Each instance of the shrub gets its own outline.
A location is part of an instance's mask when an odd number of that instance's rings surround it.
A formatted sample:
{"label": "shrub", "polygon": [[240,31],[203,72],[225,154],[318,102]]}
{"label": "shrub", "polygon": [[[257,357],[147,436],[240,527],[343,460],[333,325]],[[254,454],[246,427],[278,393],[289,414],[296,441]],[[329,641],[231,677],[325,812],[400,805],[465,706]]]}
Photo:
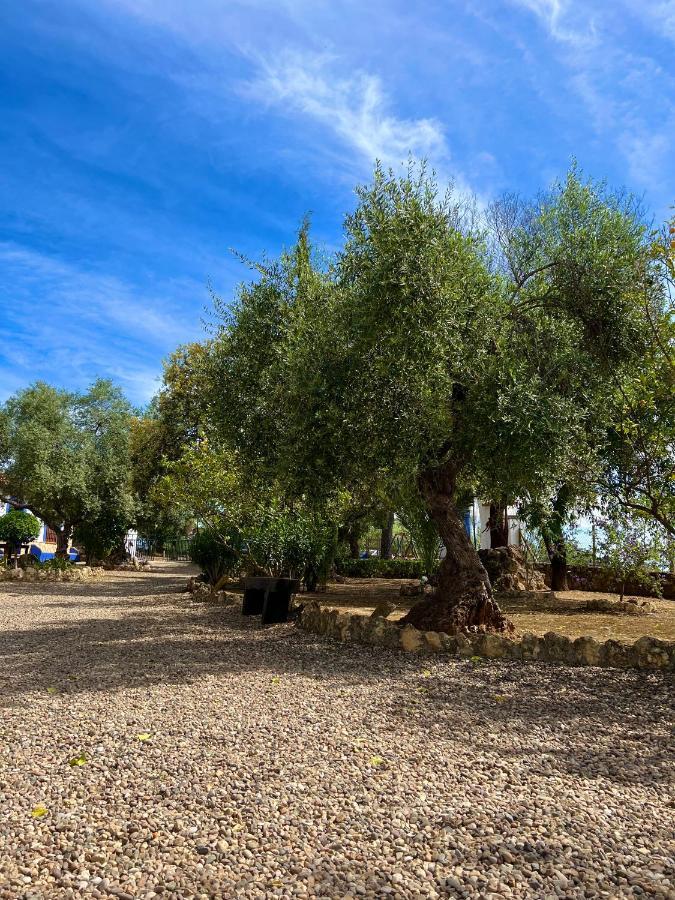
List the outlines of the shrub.
{"label": "shrub", "polygon": [[54,557],[54,558],[41,562],[36,560],[34,567],[37,569],[48,572],[65,572],[75,567],[68,559],[60,557]]}
{"label": "shrub", "polygon": [[190,560],[199,566],[210,584],[216,584],[223,576],[236,573],[240,567],[240,557],[239,553],[211,530],[206,529],[195,534],[190,544]]}
{"label": "shrub", "polygon": [[419,578],[424,574],[424,565],[420,559],[393,559],[389,560],[372,557],[364,559],[342,559],[336,560],[336,573],[349,577],[372,577],[410,579]]}
{"label": "shrub", "polygon": [[27,511],[11,510],[4,515],[0,517],[0,543],[6,543],[10,549],[10,553],[17,550],[20,546],[33,540],[39,535],[41,527],[39,520]]}
{"label": "shrub", "polygon": [[253,568],[258,568],[270,575],[300,578],[309,590],[314,590],[319,582],[324,581],[335,551],[336,539],[336,529],[326,518],[300,506],[295,509],[271,509],[245,532],[249,561]]}

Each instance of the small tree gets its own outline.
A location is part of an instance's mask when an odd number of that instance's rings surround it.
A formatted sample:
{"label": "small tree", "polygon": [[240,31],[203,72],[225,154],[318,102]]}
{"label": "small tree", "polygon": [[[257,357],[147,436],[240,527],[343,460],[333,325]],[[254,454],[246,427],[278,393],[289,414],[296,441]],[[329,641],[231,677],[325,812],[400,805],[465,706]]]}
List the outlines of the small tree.
{"label": "small tree", "polygon": [[8,548],[9,556],[14,555],[16,568],[18,560],[18,552],[22,544],[26,544],[38,537],[41,527],[39,520],[29,512],[18,510],[11,510],[0,518],[0,543],[5,542]]}
{"label": "small tree", "polygon": [[660,595],[660,585],[653,572],[659,561],[659,550],[655,544],[654,537],[649,531],[644,520],[613,517],[601,521],[600,526],[605,535],[599,543],[605,567],[613,574],[620,586],[620,599],[623,600],[627,582],[633,581],[652,591],[655,595]]}
{"label": "small tree", "polygon": [[130,510],[129,445],[130,408],[120,391],[109,382],[101,380],[96,382],[83,394],[66,392],[40,382],[10,397],[0,410],[0,472],[3,496],[7,499],[14,497],[29,506],[57,533],[57,555],[65,558],[75,528],[87,526]]}

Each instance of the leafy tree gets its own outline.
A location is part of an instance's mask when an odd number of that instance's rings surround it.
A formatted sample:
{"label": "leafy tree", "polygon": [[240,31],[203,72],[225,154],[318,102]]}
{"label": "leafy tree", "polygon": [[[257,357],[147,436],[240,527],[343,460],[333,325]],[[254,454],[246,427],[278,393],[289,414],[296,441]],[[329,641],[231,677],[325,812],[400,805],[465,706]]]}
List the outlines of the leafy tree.
{"label": "leafy tree", "polygon": [[41,529],[40,521],[28,511],[12,509],[0,517],[0,543],[5,542],[11,553],[17,551],[21,546],[37,538]]}
{"label": "leafy tree", "polygon": [[[624,367],[609,399],[609,424],[605,446],[604,465],[598,480],[597,491],[619,506],[629,515],[636,513],[654,520],[675,540],[675,237],[675,224],[670,224],[667,234],[655,235],[651,247],[652,266],[650,283],[643,296],[646,325],[639,355],[634,358],[632,366]],[[659,302],[652,302],[656,294]]]}
{"label": "leafy tree", "polygon": [[574,172],[536,205],[523,210],[517,205],[498,245],[476,227],[470,212],[450,195],[440,196],[432,179],[413,167],[403,179],[376,169],[374,183],[358,191],[358,208],[346,221],[346,244],[335,265],[335,287],[320,294],[314,308],[303,306],[302,326],[290,344],[290,367],[302,381],[303,401],[295,405],[298,433],[303,433],[302,462],[318,458],[323,479],[349,484],[361,479],[382,484],[389,495],[414,485],[446,548],[436,594],[414,606],[406,620],[419,627],[446,630],[482,626],[502,630],[508,626],[492,595],[489,580],[462,525],[461,508],[468,490],[481,496],[525,498],[557,513],[561,526],[586,492],[599,463],[596,447],[605,432],[594,420],[608,390],[606,374],[620,367],[624,356],[637,353],[644,326],[635,286],[645,280],[645,231],[631,202],[583,180]]}
{"label": "leafy tree", "polygon": [[65,556],[75,528],[93,527],[122,516],[126,527],[132,520],[129,478],[129,430],[130,408],[119,390],[109,382],[100,380],[94,383],[87,392],[80,394],[59,390],[41,382],[16,394],[5,403],[2,412],[5,449],[0,465],[2,489],[5,498],[14,498],[27,505],[58,533],[57,555]]}
{"label": "leafy tree", "polygon": [[623,516],[619,519],[610,516],[599,523],[604,535],[600,542],[600,548],[603,559],[603,565],[613,574],[620,585],[620,599],[623,600],[627,581],[633,581],[652,591],[655,595],[660,595],[660,583],[653,573],[660,563],[658,544],[645,525],[645,520],[633,517],[629,518]]}
{"label": "leafy tree", "polygon": [[180,347],[165,361],[163,385],[143,416],[134,418],[131,423],[130,444],[131,477],[133,488],[139,502],[137,516],[138,529],[145,536],[160,542],[166,539],[186,534],[194,524],[190,510],[177,504],[171,505],[155,502],[155,487],[167,470],[167,466],[176,461],[187,448],[199,443],[212,419],[208,412],[208,403],[211,396],[207,369],[210,358],[210,341],[202,344],[194,343]]}
{"label": "leafy tree", "polygon": [[544,390],[538,389],[544,416],[552,403],[566,404],[570,414],[569,426],[562,425],[567,438],[552,445],[562,452],[556,463],[551,458],[545,467],[554,477],[544,480],[537,491],[517,494],[525,502],[524,513],[540,528],[551,564],[552,586],[558,591],[566,588],[565,528],[577,510],[594,504],[597,478],[605,463],[606,433],[613,428],[612,399],[625,372],[636,366],[648,343],[648,318],[662,307],[662,293],[655,285],[648,238],[639,207],[630,196],[610,191],[603,185],[582,180],[574,166],[566,179],[532,205],[509,196],[491,208],[490,219],[510,293],[510,316],[524,328],[534,328],[549,339],[539,347],[532,375]]}

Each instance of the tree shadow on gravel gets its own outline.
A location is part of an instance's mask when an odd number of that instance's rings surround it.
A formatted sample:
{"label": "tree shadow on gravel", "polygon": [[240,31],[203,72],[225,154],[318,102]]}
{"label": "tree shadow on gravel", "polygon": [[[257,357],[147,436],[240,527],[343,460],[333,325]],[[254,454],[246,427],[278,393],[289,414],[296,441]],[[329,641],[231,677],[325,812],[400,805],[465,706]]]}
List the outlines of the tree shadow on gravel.
{"label": "tree shadow on gravel", "polygon": [[447,727],[448,733],[459,725],[474,736],[472,744],[478,752],[497,753],[505,760],[526,761],[528,770],[549,778],[552,772],[593,780],[605,778],[617,783],[648,785],[662,792],[670,784],[675,761],[670,727],[675,713],[675,677],[671,674],[511,662],[498,664],[484,662],[475,667],[468,661],[456,661],[458,678],[432,676],[418,683],[418,695],[402,690],[395,692],[387,709],[391,716],[416,727],[421,732]]}
{"label": "tree shadow on gravel", "polygon": [[[469,661],[424,657],[342,643],[299,631],[293,624],[262,626],[257,618],[242,617],[237,608],[200,603],[177,591],[186,584],[183,577],[126,576],[97,584],[3,585],[3,594],[12,598],[34,594],[44,601],[46,622],[33,627],[0,630],[0,703],[6,706],[24,704],[23,695],[56,686],[63,693],[108,692],[170,684],[188,684],[219,675],[295,675],[318,679],[335,688],[373,686],[372,701],[396,727],[428,735],[434,727],[475,735],[476,748],[501,752],[506,759],[528,757],[528,765],[545,773],[544,754],[558,771],[584,777],[662,786],[668,779],[667,719],[672,710],[675,678],[671,675],[500,662],[473,664]],[[65,618],[49,622],[49,611],[66,609]],[[624,743],[616,753],[613,735]],[[523,738],[514,744],[507,741],[510,734]]]}

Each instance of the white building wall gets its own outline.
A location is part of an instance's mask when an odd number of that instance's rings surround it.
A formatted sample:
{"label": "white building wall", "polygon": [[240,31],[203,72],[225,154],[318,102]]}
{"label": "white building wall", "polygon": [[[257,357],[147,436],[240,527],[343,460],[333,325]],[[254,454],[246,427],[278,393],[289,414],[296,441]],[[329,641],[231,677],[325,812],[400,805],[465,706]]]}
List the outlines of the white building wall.
{"label": "white building wall", "polygon": [[[474,501],[474,516],[477,534],[480,539],[479,549],[490,549],[490,534],[488,526],[488,522],[490,514],[490,504]],[[508,506],[507,511],[509,522],[509,529],[508,542],[509,546],[520,546],[520,534],[521,524],[517,514],[517,508],[514,506]]]}

